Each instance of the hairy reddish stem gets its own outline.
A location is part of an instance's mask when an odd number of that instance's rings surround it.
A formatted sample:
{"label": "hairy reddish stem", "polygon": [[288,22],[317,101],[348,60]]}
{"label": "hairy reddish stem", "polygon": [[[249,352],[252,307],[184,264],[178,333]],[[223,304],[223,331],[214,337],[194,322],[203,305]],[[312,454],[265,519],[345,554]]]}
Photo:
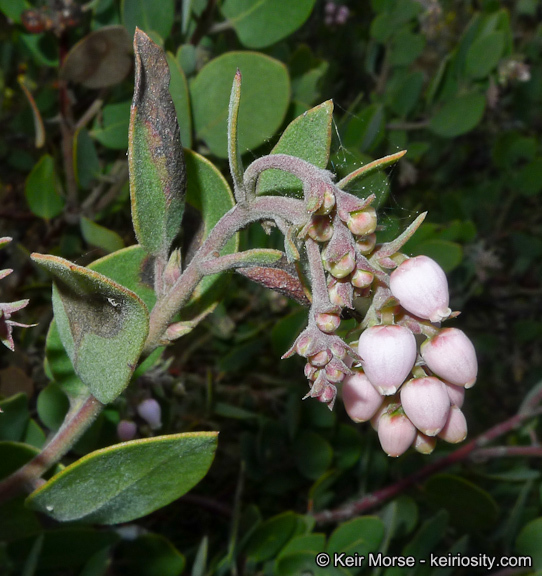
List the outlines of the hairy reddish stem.
{"label": "hairy reddish stem", "polygon": [[10,499],[23,490],[31,491],[35,488],[34,483],[45,472],[62,458],[89,427],[104,407],[94,396],[90,395],[80,401],[77,406],[73,408],[67,416],[62,426],[42,451],[24,466],[0,482],[0,502]]}
{"label": "hairy reddish stem", "polygon": [[149,333],[142,355],[147,355],[160,345],[161,340],[169,324],[174,316],[188,300],[198,284],[205,275],[205,267],[200,265],[207,258],[214,253],[219,253],[231,237],[242,228],[255,221],[283,219],[291,224],[302,225],[308,216],[301,200],[271,196],[263,196],[250,202],[239,203],[221,218],[175,284],[168,293],[158,300],[150,315],[150,322]]}

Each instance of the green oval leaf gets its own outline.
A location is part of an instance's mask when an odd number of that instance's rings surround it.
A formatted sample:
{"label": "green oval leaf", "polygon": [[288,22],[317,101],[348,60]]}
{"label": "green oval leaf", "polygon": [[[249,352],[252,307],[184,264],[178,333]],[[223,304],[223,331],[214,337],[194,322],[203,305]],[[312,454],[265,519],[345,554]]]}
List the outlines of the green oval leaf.
{"label": "green oval leaf", "polygon": [[39,217],[48,219],[53,218],[61,214],[64,206],[64,201],[59,192],[60,187],[54,164],[53,158],[49,155],[44,155],[39,160],[30,173],[26,181],[25,188],[25,196],[32,213]]}
{"label": "green oval leaf", "polygon": [[239,135],[239,148],[241,152],[252,149],[262,144],[273,135],[280,126],[286,113],[290,97],[290,81],[286,67],[279,61],[261,54],[249,52],[229,52],[213,60],[203,68],[190,86],[195,128],[198,138],[203,139],[214,155],[223,158],[228,158],[227,131],[227,120],[232,81],[238,68],[241,71],[243,82],[238,131]]}
{"label": "green oval leaf", "polygon": [[366,556],[370,553],[377,550],[385,534],[385,526],[381,519],[373,516],[365,516],[348,521],[342,524],[334,530],[329,539],[327,550],[328,554],[341,553],[352,554],[356,553]]}
{"label": "green oval leaf", "polygon": [[175,108],[169,90],[170,72],[164,52],[141,31],[137,29],[134,41],[136,64],[134,96],[131,110],[128,154],[133,225],[139,243],[150,254],[167,258],[170,245],[179,232],[183,213],[186,184],[185,169]]}
{"label": "green oval leaf", "polygon": [[[290,123],[273,149],[271,154],[287,154],[301,158],[321,168],[326,168],[329,160],[333,111],[333,102],[329,100],[303,114]],[[276,193],[290,195],[302,196],[302,182],[294,176],[283,171],[271,169],[262,173],[258,180],[256,194]]]}
{"label": "green oval leaf", "polygon": [[91,135],[103,145],[108,148],[122,150],[128,149],[128,135],[130,115],[130,102],[119,102],[121,103],[110,104],[104,107],[102,111],[101,118],[94,123]]}
{"label": "green oval leaf", "polygon": [[32,258],[38,265],[52,274],[56,280],[53,284],[53,308],[60,338],[78,376],[100,402],[106,404],[113,401],[127,385],[136,366],[148,332],[148,314],[146,306],[136,294],[103,275],[55,256],[34,254]]}
{"label": "green oval leaf", "polygon": [[114,252],[124,248],[124,243],[121,237],[115,232],[85,217],[81,217],[80,223],[81,233],[87,243],[102,249],[108,252]]}
{"label": "green oval leaf", "polygon": [[298,470],[306,477],[313,480],[317,479],[330,467],[333,457],[333,451],[329,443],[320,435],[309,430],[303,430],[296,439],[294,443],[293,450],[295,460]]}
{"label": "green oval leaf", "polygon": [[289,35],[303,25],[310,15],[315,4],[315,0],[271,0],[226,0],[221,7],[221,11],[235,29],[242,44],[250,48],[262,48],[273,44]]}
{"label": "green oval leaf", "polygon": [[290,511],[288,511],[267,520],[258,526],[250,538],[245,549],[245,554],[255,561],[264,561],[274,557],[283,547],[294,534],[297,526],[297,515]]}
{"label": "green oval leaf", "polygon": [[163,436],[127,442],[93,452],[66,468],[29,496],[26,502],[30,508],[38,510],[59,521],[82,521],[101,524],[113,524],[131,521],[146,515],[172,502],[187,492],[205,476],[213,460],[217,442],[217,432],[203,432]]}
{"label": "green oval leaf", "polygon": [[136,26],[148,33],[155,32],[163,38],[167,38],[170,35],[174,20],[175,12],[175,0],[161,0],[158,9],[155,0],[122,0],[121,10],[123,23],[127,30],[130,36],[134,36]]}
{"label": "green oval leaf", "polygon": [[486,101],[485,96],[477,93],[472,93],[455,98],[444,105],[433,117],[430,121],[429,126],[430,130],[440,136],[447,138],[452,138],[468,132],[476,127],[483,117]]}
{"label": "green oval leaf", "polygon": [[519,534],[516,541],[516,549],[519,554],[529,556],[532,558],[533,563],[532,567],[536,570],[542,570],[542,516],[526,524],[522,529]]}
{"label": "green oval leaf", "polygon": [[505,34],[501,31],[496,31],[482,36],[472,43],[467,52],[466,57],[466,72],[467,76],[477,79],[486,77],[497,65],[503,54],[505,46]]}
{"label": "green oval leaf", "polygon": [[60,386],[56,383],[52,382],[45,387],[40,393],[37,400],[37,409],[38,415],[42,423],[50,429],[55,431],[59,429],[63,422],[69,408],[69,402],[68,398]]}
{"label": "green oval leaf", "polygon": [[494,499],[488,493],[472,483],[460,477],[447,474],[442,474],[431,478],[425,484],[426,494],[431,502],[438,507],[445,508],[450,513],[450,521],[461,530],[472,532],[478,530],[493,527],[499,512],[498,506]]}

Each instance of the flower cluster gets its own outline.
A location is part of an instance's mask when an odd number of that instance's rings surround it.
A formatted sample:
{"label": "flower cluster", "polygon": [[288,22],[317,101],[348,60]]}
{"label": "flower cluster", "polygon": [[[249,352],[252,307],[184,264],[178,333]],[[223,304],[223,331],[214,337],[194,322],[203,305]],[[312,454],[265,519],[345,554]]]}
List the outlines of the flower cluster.
{"label": "flower cluster", "polygon": [[[357,422],[370,420],[377,431],[383,449],[391,456],[398,456],[412,446],[419,452],[430,453],[435,445],[437,436],[448,442],[455,443],[462,441],[467,435],[466,420],[461,410],[465,389],[474,385],[477,374],[477,362],[474,347],[462,330],[454,328],[440,329],[440,322],[450,316],[448,289],[445,274],[435,261],[423,256],[405,260],[390,276],[390,291],[400,304],[395,311],[401,317],[401,308],[408,327],[398,324],[375,325],[365,330],[359,338],[358,353],[362,359],[358,370],[343,382],[343,398],[348,415]],[[411,327],[425,339],[418,350],[418,344]]]}
{"label": "flower cluster", "polygon": [[[449,442],[460,442],[466,435],[467,427],[461,408],[465,389],[473,385],[477,374],[477,362],[473,345],[463,332],[454,328],[441,329],[440,322],[456,315],[449,307],[449,294],[445,273],[435,261],[425,256],[409,258],[399,251],[421,222],[421,217],[400,237],[386,244],[378,245],[376,239],[377,215],[371,204],[375,197],[360,199],[344,191],[324,176],[305,187],[305,203],[310,216],[297,235],[306,243],[312,286],[312,302],[308,326],[284,357],[297,353],[307,359],[305,370],[310,389],[307,396],[317,398],[333,409],[338,385],[342,384],[342,394],[347,412],[356,423],[371,420],[378,433],[383,449],[391,456],[399,456],[411,446],[423,453],[432,452],[436,435]],[[361,299],[368,303],[356,352],[336,334],[344,309],[354,309]]]}

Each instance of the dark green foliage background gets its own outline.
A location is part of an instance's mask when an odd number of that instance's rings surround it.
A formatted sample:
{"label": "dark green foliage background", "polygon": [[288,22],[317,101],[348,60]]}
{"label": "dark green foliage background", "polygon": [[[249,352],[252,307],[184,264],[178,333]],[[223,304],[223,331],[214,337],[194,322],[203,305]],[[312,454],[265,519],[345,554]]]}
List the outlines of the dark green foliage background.
{"label": "dark green foliage background", "polygon": [[[132,34],[137,24],[165,49],[172,74],[172,93],[185,146],[211,159],[227,178],[225,112],[236,65],[246,77],[239,128],[245,164],[271,150],[290,120],[330,98],[335,104],[331,168],[341,177],[370,160],[405,149],[407,154],[386,176],[378,174],[359,183],[357,194],[377,193],[384,239],[405,228],[421,211],[429,210],[427,221],[405,249],[410,254],[428,254],[448,271],[453,309],[463,312],[453,323],[474,340],[481,365],[478,383],[466,396],[470,438],[511,417],[542,375],[542,8],[537,0],[402,0],[342,1],[351,10],[346,23],[326,23],[325,1],[247,0],[156,2],[152,0],[96,0],[77,26],[58,37],[51,32],[29,35],[21,24],[21,11],[46,3],[0,0],[0,234],[16,240],[2,255],[14,273],[2,283],[2,301],[30,298],[32,303],[16,318],[39,326],[16,333],[17,351],[0,351],[0,478],[30,459],[62,419],[67,401],[42,358],[50,318],[50,280],[29,261],[30,252],[52,253],[84,265],[135,241],[130,219],[126,163],[127,133],[134,74],[100,90],[73,83],[68,86],[75,121],[99,98],[103,107],[77,134],[73,158],[76,181],[76,203],[66,197],[66,165],[57,118],[59,111],[58,58],[92,31],[120,23]],[[330,509],[395,483],[455,449],[441,443],[430,457],[411,452],[395,461],[383,455],[371,426],[352,424],[339,401],[333,413],[313,400],[300,401],[307,389],[300,358],[278,361],[306,321],[305,310],[234,275],[215,312],[165,353],[168,360],[139,377],[99,418],[66,461],[116,442],[115,427],[121,418],[135,418],[142,438],[153,434],[135,414],[135,407],[145,397],[154,396],[162,405],[164,426],[160,433],[220,430],[218,452],[207,478],[185,497],[121,530],[44,522],[17,500],[0,506],[0,572],[7,574],[117,575],[294,574],[478,574],[485,569],[437,570],[419,564],[413,569],[316,569],[313,557],[322,550],[427,557],[431,554],[531,555],[535,570],[542,571],[542,510],[539,460],[523,457],[464,460],[369,511],[373,516],[316,527],[308,513]],[[496,441],[503,446],[536,445],[540,425],[536,418]],[[241,236],[242,247],[281,247],[281,239],[255,226]],[[31,91],[45,126],[45,144],[36,149],[34,116],[17,79]],[[195,228],[195,209],[188,207],[184,225],[185,249]]]}

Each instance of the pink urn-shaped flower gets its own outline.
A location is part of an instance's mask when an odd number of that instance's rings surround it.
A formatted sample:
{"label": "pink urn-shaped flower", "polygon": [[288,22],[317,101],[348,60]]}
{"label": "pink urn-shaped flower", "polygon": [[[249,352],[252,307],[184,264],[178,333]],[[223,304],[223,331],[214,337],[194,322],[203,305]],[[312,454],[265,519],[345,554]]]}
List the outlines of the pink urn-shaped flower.
{"label": "pink urn-shaped flower", "polygon": [[382,449],[391,457],[397,457],[403,454],[413,443],[416,437],[417,431],[407,416],[399,410],[392,413],[387,413],[382,414],[378,421],[378,426],[377,430]]}
{"label": "pink urn-shaped flower", "polygon": [[458,443],[464,440],[467,435],[467,423],[464,414],[458,406],[451,406],[450,412],[446,423],[442,430],[439,432],[438,437],[447,442],[452,443]]}
{"label": "pink urn-shaped flower", "polygon": [[345,408],[350,418],[355,422],[364,422],[370,420],[375,414],[382,404],[383,398],[371,383],[364,373],[359,371],[345,377],[342,386],[342,395]]}
{"label": "pink urn-shaped flower", "polygon": [[447,328],[442,330],[434,337],[424,342],[421,347],[421,354],[430,370],[448,382],[457,386],[472,387],[476,380],[478,367],[475,349],[471,341],[461,330],[454,328]]}
{"label": "pink urn-shaped flower", "polygon": [[415,338],[412,332],[403,326],[395,325],[380,325],[369,328],[363,332],[359,339],[358,350],[366,376],[381,394],[386,395],[394,394],[408,376],[414,365],[417,355]]}
{"label": "pink urn-shaped flower", "polygon": [[428,319],[432,322],[439,322],[445,319],[450,315],[448,286],[446,276],[441,267],[431,258],[424,256],[418,256],[404,261],[390,276],[390,288],[393,295],[407,311],[423,319]]}
{"label": "pink urn-shaped flower", "polygon": [[428,436],[434,436],[439,433],[446,424],[450,410],[450,400],[444,384],[436,378],[432,377],[424,377],[410,380],[402,386],[400,395],[401,403],[406,414],[411,421],[420,431]]}

